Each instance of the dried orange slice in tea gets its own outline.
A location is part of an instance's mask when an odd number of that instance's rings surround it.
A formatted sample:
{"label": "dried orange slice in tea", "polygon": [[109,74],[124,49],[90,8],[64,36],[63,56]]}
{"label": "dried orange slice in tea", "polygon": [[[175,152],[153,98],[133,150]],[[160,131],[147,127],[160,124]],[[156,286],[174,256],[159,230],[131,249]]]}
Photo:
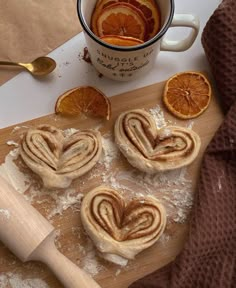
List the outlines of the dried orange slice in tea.
{"label": "dried orange slice in tea", "polygon": [[193,118],[198,116],[206,110],[210,102],[211,98],[212,91],[210,83],[207,79],[202,73],[198,72],[182,72],[175,75],[169,79],[166,83],[163,96],[163,100],[168,110],[178,117],[182,119],[188,119]]}
{"label": "dried orange slice in tea", "polygon": [[106,35],[116,35],[133,37],[144,41],[147,36],[146,31],[147,33],[147,23],[145,19],[138,9],[129,4],[123,3],[122,4],[118,3],[119,4],[113,4],[102,10],[98,17],[97,22],[97,29],[99,37]]}
{"label": "dried orange slice in tea", "polygon": [[132,4],[132,5],[141,10],[144,16],[147,21],[148,25],[148,40],[150,39],[158,33],[160,29],[161,25],[161,19],[160,10],[158,6],[157,5],[156,1],[148,0],[129,0],[128,3]]}
{"label": "dried orange slice in tea", "polygon": [[79,116],[83,114],[87,116],[97,117],[101,117],[109,120],[111,113],[111,105],[109,100],[104,93],[97,89],[93,87],[89,86],[81,86],[67,91],[60,96],[58,98],[55,105],[55,113],[60,114],[67,116]]}
{"label": "dried orange slice in tea", "polygon": [[160,29],[160,10],[158,6],[157,5],[156,1],[150,0],[99,0],[97,3],[91,18],[91,26],[92,30],[96,35],[98,34],[97,27],[97,20],[99,15],[103,9],[115,3],[127,3],[138,9],[139,11],[147,21],[147,40],[152,38]]}
{"label": "dried orange slice in tea", "polygon": [[91,18],[91,23],[90,23],[92,31],[98,36],[97,25],[97,19],[100,14],[102,10],[108,6],[116,3],[116,0],[105,0],[105,2],[104,4],[104,0],[98,0],[93,11]]}
{"label": "dried orange slice in tea", "polygon": [[102,40],[107,43],[114,45],[121,46],[132,46],[139,45],[145,43],[142,40],[131,37],[115,35],[105,35],[107,36],[102,36],[101,39]]}

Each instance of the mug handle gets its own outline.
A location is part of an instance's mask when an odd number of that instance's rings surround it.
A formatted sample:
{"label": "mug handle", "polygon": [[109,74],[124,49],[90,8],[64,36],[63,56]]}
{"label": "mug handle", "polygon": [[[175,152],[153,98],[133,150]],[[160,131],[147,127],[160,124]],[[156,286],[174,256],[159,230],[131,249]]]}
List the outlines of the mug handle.
{"label": "mug handle", "polygon": [[161,45],[160,50],[163,51],[172,51],[179,52],[184,51],[190,48],[194,42],[198,34],[200,25],[198,17],[194,15],[190,14],[175,14],[171,23],[170,27],[187,27],[192,28],[192,30],[188,36],[184,39],[180,40],[169,40],[164,37],[163,38],[161,42]]}

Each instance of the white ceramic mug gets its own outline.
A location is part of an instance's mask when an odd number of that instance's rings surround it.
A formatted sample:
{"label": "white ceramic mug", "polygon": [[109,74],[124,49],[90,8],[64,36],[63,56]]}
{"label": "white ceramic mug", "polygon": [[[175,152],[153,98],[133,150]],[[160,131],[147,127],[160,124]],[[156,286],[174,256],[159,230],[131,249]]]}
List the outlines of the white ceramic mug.
{"label": "white ceramic mug", "polygon": [[[78,16],[83,29],[90,57],[93,65],[103,75],[114,80],[125,81],[133,80],[144,75],[148,71],[151,69],[159,52],[162,51],[171,51],[178,52],[188,50],[194,42],[198,34],[199,28],[199,18],[191,14],[174,14],[174,0],[156,0],[161,12],[161,30],[151,39],[140,45],[127,47],[115,46],[104,42],[91,31],[90,26],[91,15],[96,4],[97,0],[78,0],[77,3]],[[167,40],[165,34],[170,27],[178,27],[191,27],[191,32],[186,38],[179,40]]]}

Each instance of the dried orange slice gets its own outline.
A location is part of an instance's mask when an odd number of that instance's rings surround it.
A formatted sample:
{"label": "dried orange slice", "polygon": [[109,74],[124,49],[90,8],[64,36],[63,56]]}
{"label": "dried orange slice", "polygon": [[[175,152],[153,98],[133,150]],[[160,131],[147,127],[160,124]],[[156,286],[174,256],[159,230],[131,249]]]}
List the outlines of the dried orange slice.
{"label": "dried orange slice", "polygon": [[114,4],[118,2],[118,0],[98,0],[95,7],[91,17],[91,28],[95,35],[96,34],[98,37],[97,22],[98,16],[99,16],[102,10],[110,5]]}
{"label": "dried orange slice", "polygon": [[115,3],[128,3],[138,9],[143,15],[147,22],[148,26],[148,32],[147,40],[152,38],[153,36],[157,34],[160,29],[160,21],[161,17],[160,14],[160,10],[156,2],[157,1],[149,0],[99,0],[97,3],[92,16],[91,19],[91,27],[93,32],[97,35],[97,19],[102,10],[107,7]]}
{"label": "dried orange slice", "polygon": [[188,119],[193,118],[198,116],[206,110],[210,102],[211,98],[212,91],[210,83],[207,79],[202,73],[198,72],[182,72],[175,75],[168,80],[165,86],[163,97],[163,100],[168,110],[178,117],[182,119]]}
{"label": "dried orange slice", "polygon": [[55,105],[55,113],[60,114],[67,116],[79,116],[83,114],[87,116],[98,117],[109,119],[111,115],[111,105],[109,99],[99,90],[93,87],[89,86],[82,86],[67,91],[60,96],[58,98]]}
{"label": "dried orange slice", "polygon": [[133,6],[126,3],[116,3],[118,4],[113,4],[102,10],[98,17],[97,22],[97,29],[99,37],[106,35],[116,35],[133,37],[144,41],[146,39],[147,23],[145,19],[138,9]]}
{"label": "dried orange slice", "polygon": [[160,29],[161,25],[161,17],[160,10],[156,2],[157,1],[147,0],[128,0],[128,3],[132,4],[132,5],[141,10],[144,16],[147,21],[148,25],[148,39],[150,39],[158,33]]}
{"label": "dried orange slice", "polygon": [[107,43],[118,46],[134,46],[139,45],[145,43],[142,40],[131,37],[115,35],[105,35],[107,36],[102,36],[101,39],[102,40]]}

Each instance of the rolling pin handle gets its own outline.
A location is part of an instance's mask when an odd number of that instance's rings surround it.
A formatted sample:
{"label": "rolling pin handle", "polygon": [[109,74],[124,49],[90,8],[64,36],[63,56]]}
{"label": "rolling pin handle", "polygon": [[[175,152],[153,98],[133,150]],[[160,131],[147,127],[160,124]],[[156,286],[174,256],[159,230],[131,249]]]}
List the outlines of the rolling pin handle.
{"label": "rolling pin handle", "polygon": [[48,265],[48,266],[54,273],[60,282],[67,288],[101,288],[93,279],[91,276],[77,266],[56,249],[54,242],[54,235],[52,234],[43,241],[32,254],[29,260],[38,260]]}

